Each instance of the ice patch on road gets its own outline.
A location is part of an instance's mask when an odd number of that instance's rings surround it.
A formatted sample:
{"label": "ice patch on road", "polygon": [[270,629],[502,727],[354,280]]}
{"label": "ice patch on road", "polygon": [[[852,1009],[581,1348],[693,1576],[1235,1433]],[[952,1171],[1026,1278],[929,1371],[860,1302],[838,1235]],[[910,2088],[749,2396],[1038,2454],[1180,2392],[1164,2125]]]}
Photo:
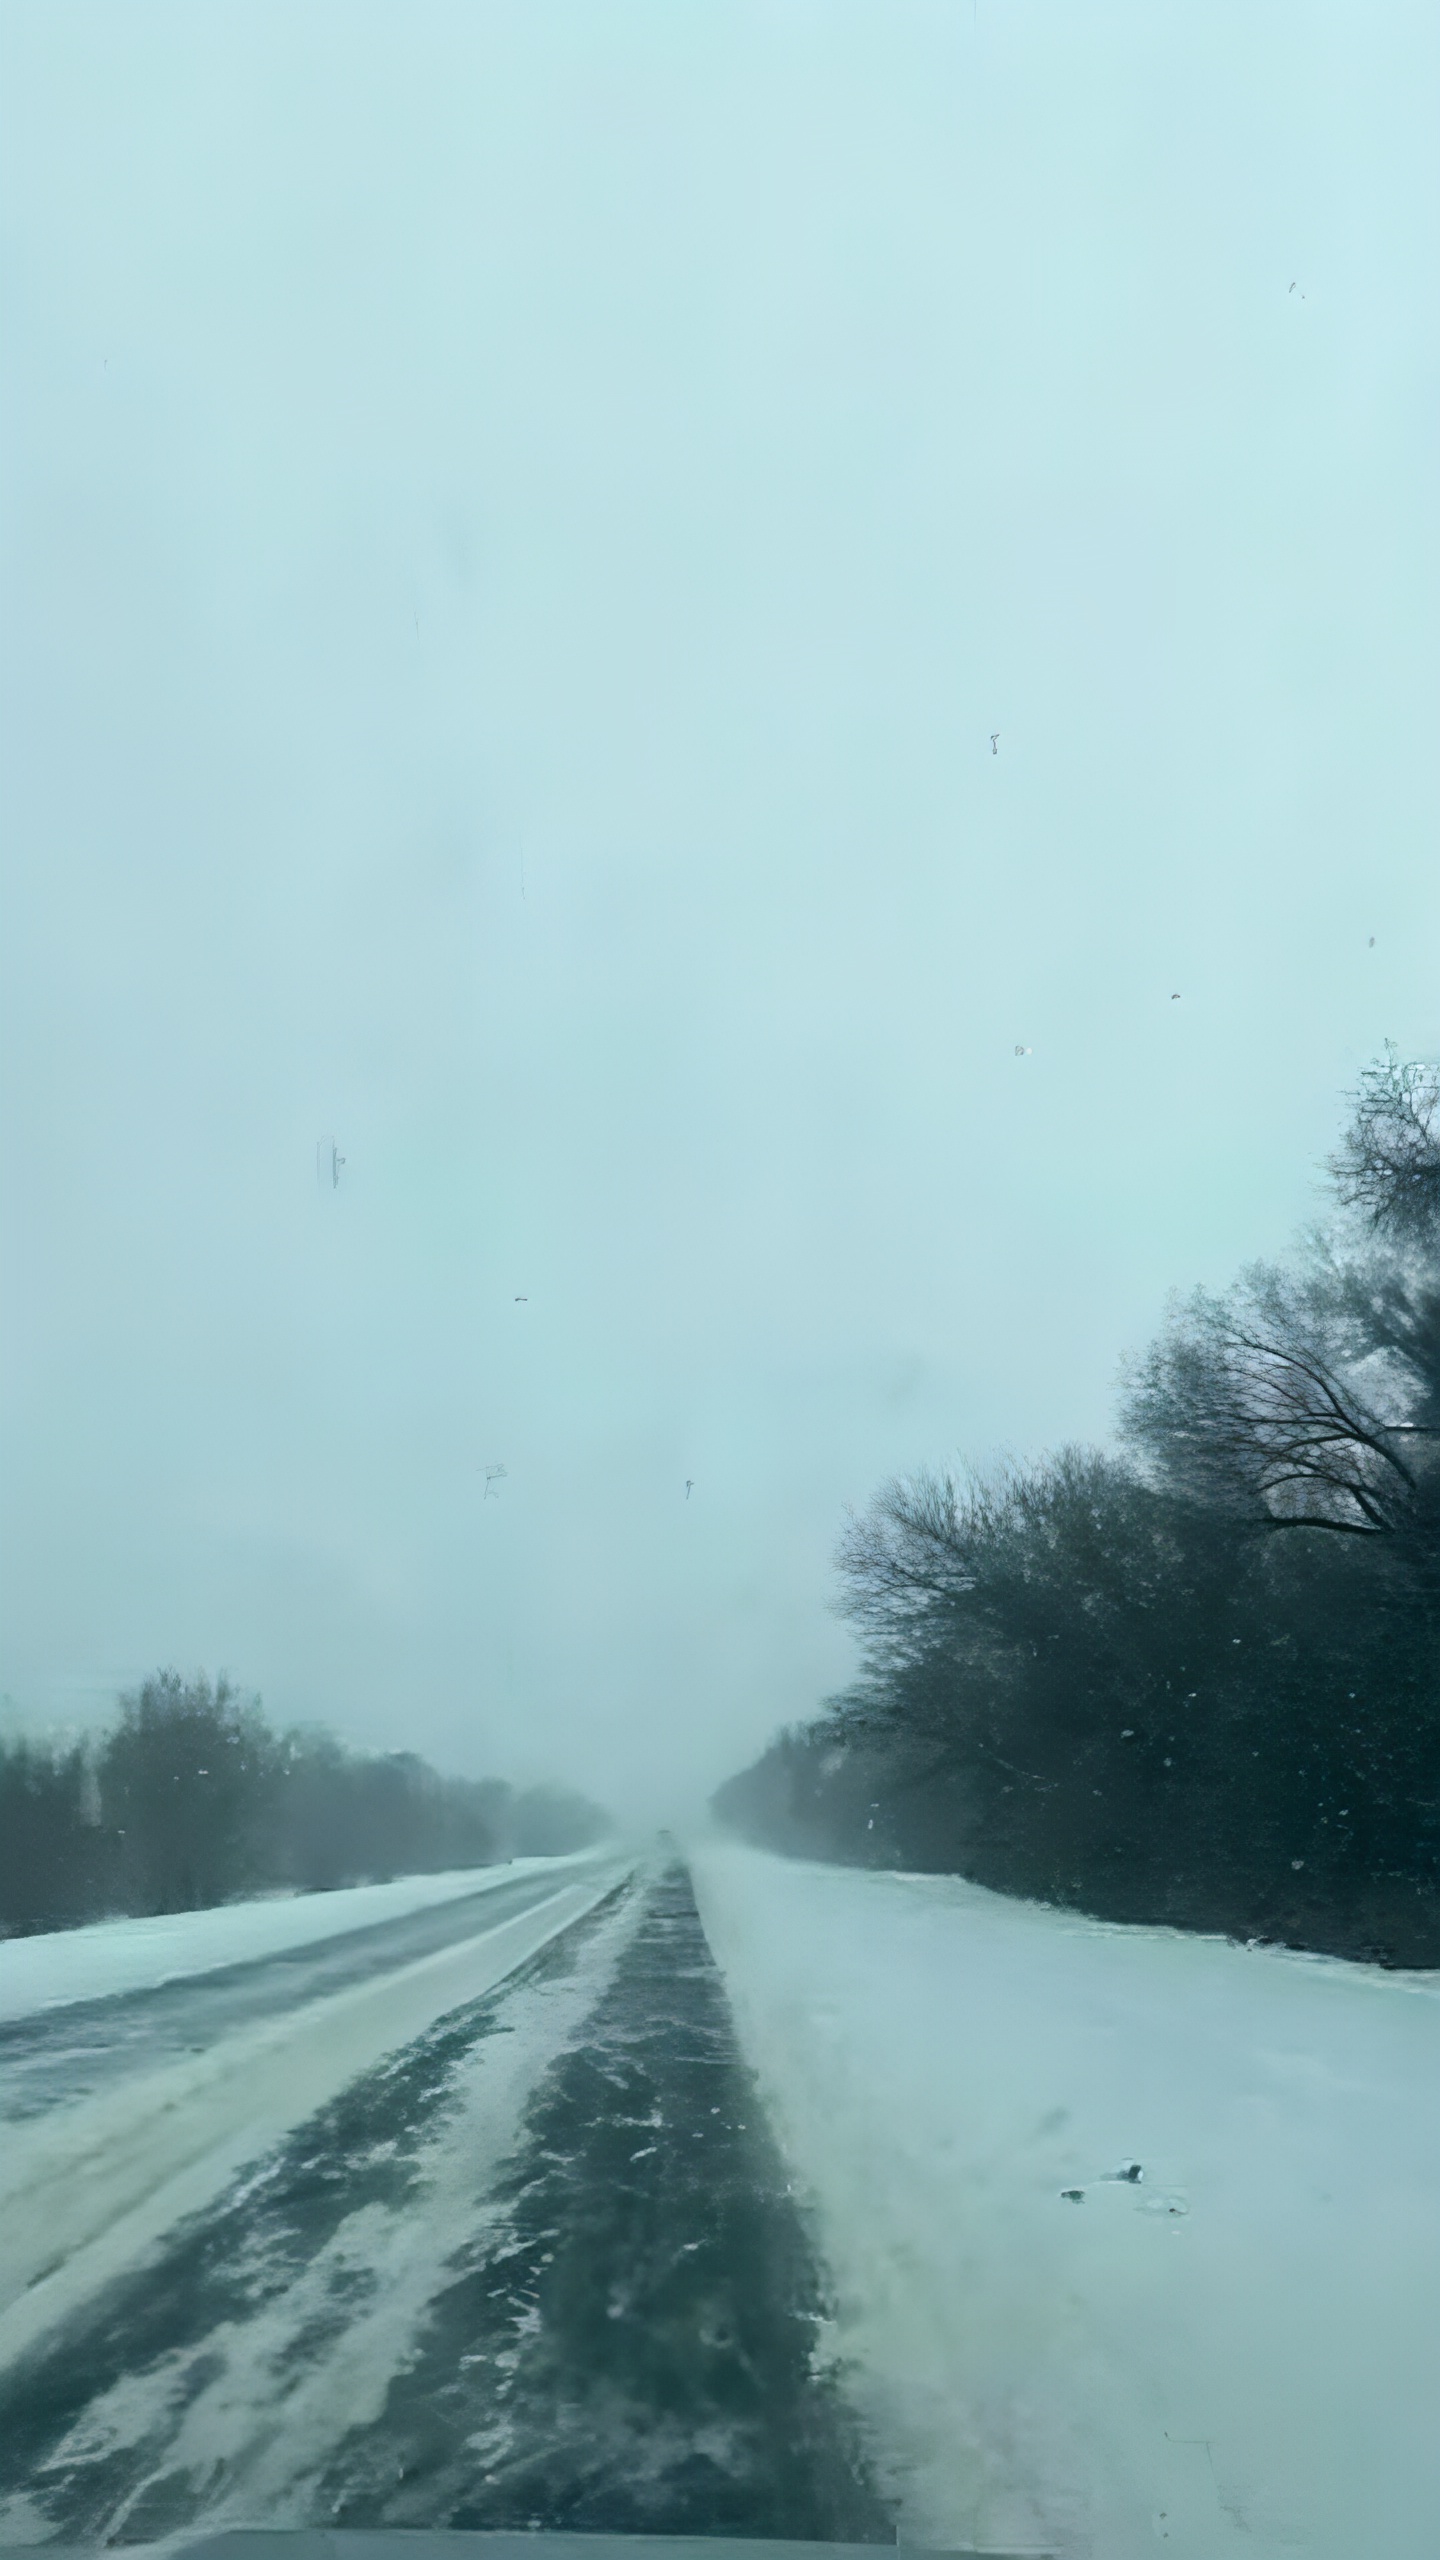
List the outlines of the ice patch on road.
{"label": "ice patch on road", "polygon": [[698,1903],[746,2051],[799,2184],[813,2205],[837,2300],[836,2343],[902,2500],[906,2539],[1142,2560],[1159,2548],[1196,2560],[1242,2551],[1258,2560],[1433,2560],[1440,2484],[1440,1981],[1158,1930],[1114,1927],[1006,1899],[954,1879],[884,1875],[791,1862],[717,1842],[691,1853]]}
{"label": "ice patch on road", "polygon": [[157,1988],[168,1982],[288,1952],[460,1898],[482,1894],[523,1876],[580,1869],[614,1850],[608,1845],[556,1858],[525,1857],[491,1867],[415,1876],[321,1893],[278,1896],[179,1914],[119,1918],[22,1938],[0,1939],[0,2023],[55,2007]]}

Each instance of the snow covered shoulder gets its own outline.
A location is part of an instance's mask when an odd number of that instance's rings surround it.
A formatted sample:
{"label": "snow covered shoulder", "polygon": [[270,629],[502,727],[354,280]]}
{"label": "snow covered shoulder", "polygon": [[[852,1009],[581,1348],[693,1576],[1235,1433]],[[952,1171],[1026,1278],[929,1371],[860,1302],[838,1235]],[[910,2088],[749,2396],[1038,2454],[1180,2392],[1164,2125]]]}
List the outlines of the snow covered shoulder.
{"label": "snow covered shoulder", "polygon": [[1232,2551],[1309,2560],[1432,2560],[1440,2482],[1440,1982],[1326,1959],[1090,1920],[1006,1899],[949,1877],[886,1875],[792,1861],[714,1841],[691,1853],[700,1911],[778,2135],[813,2211],[836,2291],[832,2338],[902,2502],[905,2539],[1123,2560],[1161,2548],[1199,2560]]}

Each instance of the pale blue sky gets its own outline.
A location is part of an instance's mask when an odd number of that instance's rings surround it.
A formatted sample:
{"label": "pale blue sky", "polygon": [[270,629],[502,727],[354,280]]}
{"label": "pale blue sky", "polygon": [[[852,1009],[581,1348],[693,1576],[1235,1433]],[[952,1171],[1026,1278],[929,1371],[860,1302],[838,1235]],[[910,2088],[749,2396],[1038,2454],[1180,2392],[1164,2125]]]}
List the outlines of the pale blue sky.
{"label": "pale blue sky", "polygon": [[[1439,21],[1430,6],[1036,6],[1022,0],[345,6],[3,0],[6,1431],[2,1688],[36,1722],[85,1716],[157,1661],[227,1666],[272,1709],[462,1768],[563,1772],[644,1813],[685,1806],[846,1675],[830,1558],[843,1513],[897,1468],[1106,1432],[1118,1358],[1152,1331],[1171,1285],[1220,1279],[1308,1218],[1348,1084],[1387,1036],[1420,1055],[1440,1044],[1435,429]],[[333,1130],[348,1161],[338,1192],[316,1189],[315,1140]]]}

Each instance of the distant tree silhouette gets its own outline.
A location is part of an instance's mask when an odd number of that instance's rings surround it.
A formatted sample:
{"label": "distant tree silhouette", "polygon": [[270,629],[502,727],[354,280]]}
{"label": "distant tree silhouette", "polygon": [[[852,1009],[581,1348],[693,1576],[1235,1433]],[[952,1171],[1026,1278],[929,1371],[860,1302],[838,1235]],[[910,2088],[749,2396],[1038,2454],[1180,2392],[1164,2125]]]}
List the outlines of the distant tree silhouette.
{"label": "distant tree silhouette", "polygon": [[114,1844],[101,1822],[93,1761],[84,1743],[59,1744],[19,1739],[0,1742],[0,1927],[62,1928],[95,1915],[116,1891]]}
{"label": "distant tree silhouette", "polygon": [[0,1743],[0,1933],[62,1927],[117,1912],[155,1913],[199,1908],[263,1889],[318,1890],[418,1873],[463,1869],[517,1854],[551,1855],[588,1845],[608,1829],[607,1817],[585,1799],[561,1788],[537,1788],[517,1796],[504,1781],[443,1778],[414,1753],[359,1755],[318,1727],[274,1736],[256,1699],[244,1699],[228,1680],[164,1670],[119,1702],[119,1721],[99,1741],[61,1746],[23,1740]]}
{"label": "distant tree silhouette", "polygon": [[262,1879],[265,1870],[264,1833],[279,1782],[276,1749],[257,1702],[242,1699],[222,1674],[213,1689],[203,1675],[188,1681],[174,1670],[159,1672],[121,1702],[120,1722],[105,1742],[98,1763],[103,1818],[117,1839],[126,1908],[157,1913],[219,1903]]}

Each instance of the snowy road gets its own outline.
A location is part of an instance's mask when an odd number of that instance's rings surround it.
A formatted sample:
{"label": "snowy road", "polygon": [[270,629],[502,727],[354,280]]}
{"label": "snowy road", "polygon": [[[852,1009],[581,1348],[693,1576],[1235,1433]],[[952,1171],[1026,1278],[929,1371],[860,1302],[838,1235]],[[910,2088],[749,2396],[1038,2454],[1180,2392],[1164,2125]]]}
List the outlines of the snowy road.
{"label": "snowy road", "polygon": [[[848,2409],[814,2356],[825,2312],[823,2283],[744,2065],[683,1866],[662,1859],[636,1869],[618,1860],[552,1886],[550,1901],[489,1910],[485,1935],[436,1948],[259,2021],[242,2005],[211,2052],[175,2056],[11,2128],[3,2209],[10,2308],[0,2316],[0,2541],[143,2541],[199,2522],[579,2527],[889,2541],[893,2524],[868,2475]],[[25,2254],[48,2249],[79,2198],[93,2227],[61,2265],[16,2288]],[[150,2181],[138,2204],[112,2211],[116,2164]],[[198,2133],[203,2192],[175,2208]],[[271,1975],[282,1996],[300,1974]]]}
{"label": "snowy road", "polygon": [[396,1919],[385,1928],[106,2003],[77,2004],[12,2022],[4,2033],[18,2046],[15,2109],[0,2151],[0,2369],[26,2350],[186,2217],[201,2213],[246,2168],[354,2080],[459,2005],[479,1998],[597,1904],[629,1870],[630,1860],[610,1857],[523,1879]]}
{"label": "snowy road", "polygon": [[[953,1880],[809,1867],[712,1841],[679,1860],[601,1858],[353,1932],[108,2004],[84,2097],[59,2098],[86,2016],[73,2002],[11,2038],[28,2086],[0,2147],[0,2541],[143,2541],[202,2524],[553,2528],[902,2542],[1083,2560],[1239,2560],[1431,2560],[1440,2495],[1440,1983],[1043,1910]],[[304,1913],[244,1919],[243,1930],[319,1927]]]}
{"label": "snowy road", "polygon": [[75,2000],[0,2022],[0,2122],[20,2120],[86,2098],[172,2058],[208,2052],[245,2026],[284,2016],[357,1984],[372,1981],[432,1953],[484,1935],[502,1922],[551,1899],[557,1890],[553,1871],[481,1877],[474,1893],[328,1937],[116,1996]]}

